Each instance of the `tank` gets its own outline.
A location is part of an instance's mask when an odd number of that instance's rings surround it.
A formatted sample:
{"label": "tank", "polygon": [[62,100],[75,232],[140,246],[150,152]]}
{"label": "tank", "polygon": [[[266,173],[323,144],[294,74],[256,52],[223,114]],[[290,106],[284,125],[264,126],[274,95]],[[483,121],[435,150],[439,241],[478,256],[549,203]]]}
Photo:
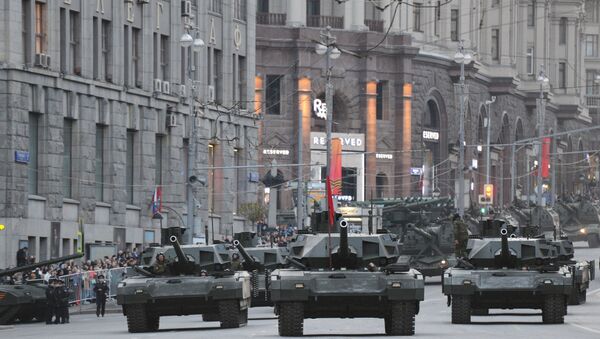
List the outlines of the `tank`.
{"label": "tank", "polygon": [[[18,284],[0,284],[0,325],[4,325],[12,323],[16,321],[23,322],[29,322],[33,320],[40,321],[44,321],[47,313],[47,303],[46,292],[47,286],[42,279]],[[33,270],[39,267],[58,263],[83,257],[83,254],[72,254],[74,255],[65,256],[19,267],[7,269],[0,271],[0,281],[4,281],[5,279],[15,274]]]}
{"label": "tank", "polygon": [[287,257],[288,251],[286,247],[258,247],[257,234],[250,232],[235,233],[233,244],[242,258],[242,268],[251,275],[252,297],[251,307],[273,306],[269,293],[270,279],[271,272],[276,269],[288,266],[285,259]]}
{"label": "tank", "polygon": [[521,237],[514,233],[517,229],[499,220],[482,221],[481,237],[469,239],[467,246],[467,258],[459,261],[456,267],[450,268],[444,273],[442,281],[442,291],[448,298],[448,303],[452,309],[452,324],[470,324],[472,315],[488,314],[490,309],[541,309],[543,322],[547,324],[563,323],[568,299],[573,287],[573,277],[569,267],[558,262],[559,256],[557,247],[545,238],[531,238]]}
{"label": "tank", "polygon": [[[247,324],[247,311],[250,304],[250,275],[244,271],[232,271],[229,251],[224,244],[210,245],[180,245],[176,236],[170,236],[171,246],[153,247],[145,251],[142,257],[143,265],[135,268],[138,275],[126,279],[119,284],[117,290],[117,303],[122,306],[123,313],[127,318],[128,332],[146,332],[159,330],[160,316],[203,314],[219,320],[221,328],[236,328]],[[164,274],[154,274],[155,259],[160,252],[165,255],[167,262]]]}
{"label": "tank", "polygon": [[558,256],[556,261],[558,265],[566,265],[571,272],[573,280],[572,283],[572,288],[569,296],[568,303],[570,305],[576,305],[585,304],[587,297],[587,290],[589,287],[590,283],[595,277],[595,260],[585,261],[574,261],[574,250],[573,243],[567,239],[559,239],[557,240],[550,240],[549,243],[556,247],[556,249]]}
{"label": "tank", "polygon": [[271,297],[275,306],[275,312],[278,316],[278,328],[280,336],[299,336],[303,334],[304,318],[350,318],[373,317],[385,319],[385,332],[390,335],[414,335],[414,319],[419,310],[419,303],[424,299],[424,285],[421,273],[404,265],[396,264],[399,255],[396,240],[391,234],[349,235],[347,222],[340,218],[330,236],[327,232],[327,212],[312,215],[312,232],[299,232],[288,245],[290,252],[288,256],[289,268],[274,270],[271,275]]}
{"label": "tank", "polygon": [[555,204],[554,208],[559,215],[561,230],[571,241],[586,241],[591,249],[600,247],[600,207],[589,200],[580,199],[580,201],[572,202],[559,201]]}

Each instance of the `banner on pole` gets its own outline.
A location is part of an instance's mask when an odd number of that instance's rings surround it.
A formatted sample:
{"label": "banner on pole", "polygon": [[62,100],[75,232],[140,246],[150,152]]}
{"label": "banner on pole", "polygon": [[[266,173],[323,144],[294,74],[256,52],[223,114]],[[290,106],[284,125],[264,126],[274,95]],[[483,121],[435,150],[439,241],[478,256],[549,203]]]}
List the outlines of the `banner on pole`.
{"label": "banner on pole", "polygon": [[331,191],[332,195],[341,195],[342,191],[342,146],[341,139],[337,138],[333,138],[331,142],[331,166],[330,173],[328,174],[331,181]]}

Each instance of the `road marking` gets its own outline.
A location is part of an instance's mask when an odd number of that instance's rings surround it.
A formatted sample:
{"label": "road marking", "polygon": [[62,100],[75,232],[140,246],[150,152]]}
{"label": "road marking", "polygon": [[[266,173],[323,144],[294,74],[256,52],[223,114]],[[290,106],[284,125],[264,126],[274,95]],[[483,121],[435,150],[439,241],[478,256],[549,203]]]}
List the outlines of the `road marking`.
{"label": "road marking", "polygon": [[582,329],[589,332],[600,334],[600,330],[593,329],[585,326],[570,322],[569,321],[569,325]]}

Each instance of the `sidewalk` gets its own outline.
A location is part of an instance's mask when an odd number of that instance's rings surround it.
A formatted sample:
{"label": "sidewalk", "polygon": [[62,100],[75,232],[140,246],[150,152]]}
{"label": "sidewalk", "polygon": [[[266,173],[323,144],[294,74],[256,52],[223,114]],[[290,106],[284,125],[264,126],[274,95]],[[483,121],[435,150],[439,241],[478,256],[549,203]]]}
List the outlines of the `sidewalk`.
{"label": "sidewalk", "polygon": [[[88,314],[96,314],[96,303],[89,303],[91,304],[74,305],[69,308],[69,312],[71,315]],[[105,310],[105,314],[118,313],[122,313],[122,307],[116,304],[116,300],[113,299],[106,302]]]}

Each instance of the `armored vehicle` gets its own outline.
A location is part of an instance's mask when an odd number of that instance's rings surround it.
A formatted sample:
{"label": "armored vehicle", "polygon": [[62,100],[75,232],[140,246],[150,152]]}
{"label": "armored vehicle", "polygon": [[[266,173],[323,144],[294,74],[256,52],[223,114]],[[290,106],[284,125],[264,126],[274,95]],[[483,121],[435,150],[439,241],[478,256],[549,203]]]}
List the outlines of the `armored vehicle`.
{"label": "armored vehicle", "polygon": [[578,305],[586,302],[586,294],[591,280],[594,280],[595,272],[595,260],[587,261],[578,261],[573,260],[574,256],[574,250],[572,242],[566,239],[561,239],[557,240],[550,240],[549,243],[556,247],[557,254],[556,263],[559,265],[566,265],[571,272],[573,280],[572,283],[572,287],[568,301],[569,305]]}
{"label": "armored vehicle", "polygon": [[[231,266],[229,250],[222,244],[206,246],[196,245],[180,246],[176,236],[170,236],[171,246],[149,248],[141,258],[146,265],[134,268],[141,275],[128,278],[119,283],[117,291],[117,303],[123,307],[123,313],[127,318],[128,332],[158,331],[160,316],[201,314],[217,314],[222,328],[232,328],[247,324],[247,310],[250,304],[250,275],[244,271],[234,272],[230,270]],[[166,257],[166,270],[158,270],[159,265],[155,262],[162,253]],[[154,256],[148,261],[149,254]]]}
{"label": "armored vehicle", "polygon": [[252,298],[251,307],[268,306],[273,306],[269,293],[270,277],[271,272],[275,269],[286,267],[286,258],[288,251],[286,247],[257,247],[258,243],[256,233],[246,232],[234,234],[234,245],[243,259],[242,268],[251,274]]}
{"label": "armored vehicle", "polygon": [[568,203],[563,201],[559,201],[555,204],[554,208],[559,215],[561,230],[571,241],[587,241],[590,248],[595,248],[600,247],[600,207],[590,201],[581,199],[583,200]]}
{"label": "armored vehicle", "polygon": [[376,317],[385,319],[385,332],[390,335],[414,335],[414,319],[419,310],[419,303],[424,297],[423,277],[419,272],[404,265],[395,264],[399,255],[395,239],[389,234],[363,235],[348,235],[346,220],[339,220],[331,234],[327,235],[327,212],[314,214],[312,222],[314,233],[300,232],[288,245],[290,252],[287,260],[292,266],[288,268],[274,270],[271,274],[271,297],[275,305],[275,313],[279,315],[278,328],[280,336],[299,336],[303,334],[303,323],[305,318],[345,318]]}
{"label": "armored vehicle", "polygon": [[448,297],[452,310],[452,323],[457,324],[471,323],[471,314],[486,314],[492,308],[507,309],[522,308],[541,309],[543,323],[563,323],[568,299],[573,287],[573,276],[568,267],[556,264],[558,254],[555,246],[543,238],[527,238],[517,237],[514,233],[514,228],[501,222],[486,220],[483,224],[482,234],[480,238],[469,239],[467,246],[467,258],[459,261],[457,267],[447,269],[443,276],[442,291]]}
{"label": "armored vehicle", "polygon": [[[21,322],[28,322],[34,320],[41,321],[45,319],[47,312],[47,303],[46,292],[47,286],[42,279],[41,280],[29,281],[19,284],[0,284],[0,325],[9,324],[17,320]],[[81,258],[84,254],[73,254],[32,264],[0,271],[0,279],[8,278],[17,273],[32,271],[39,267],[45,266],[70,260]]]}

